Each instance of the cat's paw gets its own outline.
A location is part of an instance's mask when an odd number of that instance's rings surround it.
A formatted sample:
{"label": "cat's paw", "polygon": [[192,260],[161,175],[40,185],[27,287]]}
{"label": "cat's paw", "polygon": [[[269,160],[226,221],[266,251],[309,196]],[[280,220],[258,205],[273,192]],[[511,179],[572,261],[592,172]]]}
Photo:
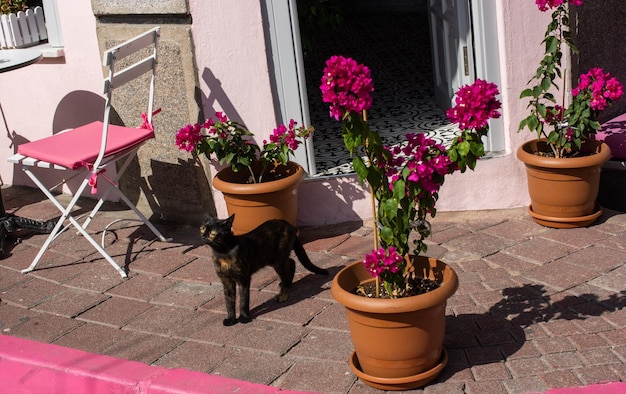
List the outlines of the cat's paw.
{"label": "cat's paw", "polygon": [[226,326],[231,326],[237,323],[238,320],[235,318],[227,318],[223,320],[223,325]]}
{"label": "cat's paw", "polygon": [[288,296],[289,296],[287,292],[282,292],[275,297],[276,301],[280,303],[284,302],[288,300]]}
{"label": "cat's paw", "polygon": [[238,320],[239,322],[244,324],[249,323],[253,320],[250,316],[240,316]]}

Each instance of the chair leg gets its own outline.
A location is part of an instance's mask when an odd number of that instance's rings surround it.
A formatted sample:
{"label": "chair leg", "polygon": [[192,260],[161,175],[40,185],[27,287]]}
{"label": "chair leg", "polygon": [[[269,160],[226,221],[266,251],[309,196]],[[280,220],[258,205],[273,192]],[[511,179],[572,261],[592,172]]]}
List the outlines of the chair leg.
{"label": "chair leg", "polygon": [[165,238],[160,232],[126,196],[119,188],[118,181],[126,170],[134,157],[134,155],[129,155],[119,168],[117,171],[116,179],[103,178],[110,185],[100,199],[83,224],[83,228],[86,228],[112,190],[115,189],[120,197],[128,207],[132,209],[139,218],[153,233],[161,242],[171,242],[173,238]]}
{"label": "chair leg", "polygon": [[23,167],[23,171],[27,174],[46,196],[61,212],[61,216],[54,228],[44,243],[33,261],[29,267],[21,272],[25,273],[33,271],[43,255],[50,245],[53,240],[57,237],[64,222],[68,220],[80,233],[105,259],[110,264],[118,271],[123,278],[127,278],[127,274],[93,238],[85,229],[71,214],[71,212],[89,182],[88,176],[85,178],[75,193],[68,205],[64,207],[27,167]]}

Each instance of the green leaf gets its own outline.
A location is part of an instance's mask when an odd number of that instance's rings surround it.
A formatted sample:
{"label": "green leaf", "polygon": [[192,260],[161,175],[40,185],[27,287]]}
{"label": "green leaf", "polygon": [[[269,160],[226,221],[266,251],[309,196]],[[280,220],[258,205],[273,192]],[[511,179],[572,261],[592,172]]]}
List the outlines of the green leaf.
{"label": "green leaf", "polygon": [[398,210],[398,201],[394,198],[390,199],[388,199],[384,201],[383,202],[383,210],[385,215],[389,220],[393,220],[396,218]]}
{"label": "green leaf", "polygon": [[524,98],[529,97],[533,95],[533,91],[529,88],[527,88],[522,91],[520,95],[520,98]]}
{"label": "green leaf", "polygon": [[368,175],[368,171],[367,167],[361,158],[358,155],[353,157],[353,167],[359,178],[361,183],[362,183],[365,178],[366,180]]}
{"label": "green leaf", "polygon": [[380,235],[383,242],[387,244],[391,244],[393,240],[393,233],[392,229],[387,226],[384,226],[380,231]]}

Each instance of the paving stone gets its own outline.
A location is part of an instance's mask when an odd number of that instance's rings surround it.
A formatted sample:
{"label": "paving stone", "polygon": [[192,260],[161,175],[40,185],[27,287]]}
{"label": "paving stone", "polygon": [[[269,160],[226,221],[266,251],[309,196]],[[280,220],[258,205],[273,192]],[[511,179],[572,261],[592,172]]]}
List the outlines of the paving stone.
{"label": "paving stone", "polygon": [[523,241],[537,235],[546,233],[547,229],[541,226],[537,226],[536,223],[525,220],[510,220],[485,229],[481,232],[488,234],[509,239],[518,242]]}
{"label": "paving stone", "polygon": [[618,376],[612,369],[605,366],[586,366],[588,367],[578,368],[573,371],[578,378],[584,385],[588,385],[596,383],[611,381],[615,381],[620,380]]}
{"label": "paving stone", "polygon": [[280,380],[281,386],[288,390],[327,393],[346,393],[350,387],[355,377],[352,373],[348,365],[344,362],[339,362],[299,359],[296,362]]}
{"label": "paving stone", "polygon": [[188,322],[182,323],[176,328],[172,334],[173,337],[180,338],[186,341],[201,342],[209,344],[213,344],[224,347],[226,343],[237,335],[241,331],[245,329],[245,324],[238,324],[227,327],[223,327],[223,321],[226,317],[226,312],[218,313],[203,311],[196,314],[194,318]]}
{"label": "paving stone", "polygon": [[610,345],[618,347],[619,346],[626,346],[626,330],[618,329],[611,329],[613,330],[605,331],[601,332],[599,335],[607,340]]}
{"label": "paving stone", "polygon": [[225,359],[224,362],[211,371],[211,374],[267,385],[273,382],[285,373],[292,365],[294,361],[272,354],[238,349],[238,350]]}
{"label": "paving stone", "polygon": [[32,277],[31,279],[26,281],[20,282],[11,287],[0,292],[0,298],[4,301],[12,304],[18,306],[29,308],[39,304],[61,292],[64,290],[52,282],[51,282]]}
{"label": "paving stone", "polygon": [[292,357],[313,358],[321,360],[331,360],[341,362],[345,362],[349,359],[350,355],[354,349],[349,333],[325,330],[312,330],[294,347],[289,351],[288,355]]}
{"label": "paving stone", "polygon": [[150,274],[155,274],[165,276],[178,269],[195,259],[195,257],[182,254],[178,251],[164,250],[150,252],[129,264],[129,269],[135,272],[140,272]]}
{"label": "paving stone", "polygon": [[349,331],[349,325],[346,316],[345,307],[337,303],[332,303],[326,308],[311,321],[308,326],[315,329],[316,327],[342,331]]}
{"label": "paving stone", "polygon": [[622,266],[626,262],[626,258],[623,252],[612,249],[593,246],[591,246],[575,252],[563,258],[566,262],[588,269],[599,272],[608,272],[613,270],[618,267]]}
{"label": "paving stone", "polygon": [[170,278],[164,278],[159,275],[154,275],[143,274],[139,275],[136,275],[111,288],[107,292],[108,295],[119,296],[137,300],[140,301],[148,301],[155,297],[164,291],[178,283]]}
{"label": "paving stone", "polygon": [[195,258],[194,260],[174,271],[166,277],[170,279],[204,283],[219,283],[220,281],[215,271],[212,260],[205,258]]}
{"label": "paving stone", "polygon": [[6,302],[0,302],[0,330],[3,335],[13,335],[11,330],[15,327],[32,319],[40,314],[25,308],[7,304]]}
{"label": "paving stone", "polygon": [[565,369],[573,370],[584,366],[584,364],[578,355],[573,351],[569,351],[565,352],[557,352],[548,354],[544,354],[543,359],[546,364],[553,370],[567,370]]}
{"label": "paving stone", "polygon": [[522,377],[503,381],[503,384],[509,393],[539,393],[545,391],[547,388],[543,382],[539,378],[535,377]]}
{"label": "paving stone", "polygon": [[185,308],[194,309],[203,304],[215,298],[223,293],[223,287],[218,285],[197,283],[179,282],[154,297],[150,301],[151,303],[174,306],[173,305]]}
{"label": "paving stone", "polygon": [[128,360],[133,360],[149,364],[153,363],[164,355],[170,352],[178,346],[181,342],[180,340],[156,335],[150,335],[145,333],[131,332],[126,332],[128,333],[102,352],[103,354]]}
{"label": "paving stone", "polygon": [[527,358],[523,359],[511,360],[507,361],[506,364],[509,370],[512,374],[514,378],[535,376],[547,370],[547,366],[544,362],[540,357],[534,357],[532,358]]}
{"label": "paving stone", "polygon": [[271,352],[279,355],[283,355],[303,338],[309,330],[303,327],[295,325],[289,325],[260,320],[256,320],[248,324],[244,324],[241,330],[237,332],[235,336],[226,342],[226,346],[241,348],[248,348],[252,350]]}
{"label": "paving stone", "polygon": [[194,371],[209,372],[221,364],[226,359],[236,351],[231,348],[227,348],[217,345],[204,344],[196,342],[186,341],[158,359],[154,364],[168,368],[184,368]]}
{"label": "paving stone", "polygon": [[577,250],[573,247],[539,237],[537,237],[505,249],[505,252],[512,254],[541,263],[547,263]]}
{"label": "paving stone", "polygon": [[574,387],[582,385],[581,381],[570,371],[549,371],[551,372],[542,373],[538,375],[539,379],[544,383],[546,387],[553,388]]}
{"label": "paving stone", "polygon": [[499,347],[495,346],[488,346],[484,347],[476,347],[464,349],[467,356],[467,358],[472,365],[492,363],[503,362],[505,358],[501,351]]}
{"label": "paving stone", "polygon": [[162,335],[164,334],[169,335],[190,320],[196,316],[196,312],[182,308],[157,305],[154,306],[132,320],[122,328],[126,330],[137,331]]}
{"label": "paving stone", "polygon": [[0,268],[0,296],[2,291],[3,290],[12,287],[20,283],[28,281],[32,278],[19,272],[11,270],[4,268]]}
{"label": "paving stone", "polygon": [[90,323],[86,323],[67,333],[56,340],[53,343],[61,346],[70,347],[92,353],[100,353],[115,344],[123,340],[128,333],[113,327]]}
{"label": "paving stone", "polygon": [[573,229],[552,229],[542,234],[541,237],[579,248],[584,248],[611,236],[604,232],[598,231],[592,228],[575,228]]}
{"label": "paving stone", "polygon": [[508,394],[504,386],[501,381],[481,381],[479,382],[467,382],[464,392],[468,394]]}
{"label": "paving stone", "polygon": [[561,290],[569,288],[579,283],[594,279],[598,276],[597,272],[571,264],[564,260],[557,260],[536,268],[525,273],[524,276],[539,283],[544,283],[550,286]]}
{"label": "paving stone", "polygon": [[347,256],[355,259],[356,260],[362,260],[366,254],[371,252],[374,246],[373,241],[373,237],[351,236],[343,242],[328,251],[336,255]]}
{"label": "paving stone", "polygon": [[512,241],[490,235],[483,233],[474,233],[457,238],[443,244],[447,248],[453,250],[460,250],[466,253],[470,253],[482,257],[493,254],[494,253],[505,248],[513,243]]}
{"label": "paving stone", "polygon": [[90,266],[83,271],[63,284],[67,286],[102,293],[121,283],[129,279],[122,278],[120,274],[107,262],[103,260],[87,264],[85,267]]}
{"label": "paving stone", "polygon": [[79,320],[97,323],[119,328],[123,326],[131,320],[152,307],[149,304],[135,300],[118,297],[111,297],[111,298],[83,313],[76,318]]}
{"label": "paving stone", "polygon": [[510,373],[506,367],[504,362],[497,363],[493,363],[480,365],[475,365],[471,367],[471,369],[476,381],[493,380],[503,380],[510,379],[511,377]]}
{"label": "paving stone", "polygon": [[24,322],[12,328],[10,332],[12,336],[30,339],[46,343],[50,343],[85,323],[82,323],[75,320],[43,313],[38,313],[27,316]]}
{"label": "paving stone", "polygon": [[610,348],[606,347],[602,348],[598,347],[599,348],[585,349],[579,352],[580,356],[586,365],[600,365],[617,364],[622,362],[619,358]]}
{"label": "paving stone", "polygon": [[541,353],[545,355],[546,354],[556,353],[573,352],[576,350],[575,346],[569,341],[567,337],[547,337],[545,338],[539,338],[534,340],[534,344]]}
{"label": "paving stone", "polygon": [[76,316],[85,311],[101,303],[109,298],[108,296],[102,294],[75,289],[69,289],[57,294],[45,301],[33,307],[33,310],[50,313],[54,315],[63,316],[71,318]]}

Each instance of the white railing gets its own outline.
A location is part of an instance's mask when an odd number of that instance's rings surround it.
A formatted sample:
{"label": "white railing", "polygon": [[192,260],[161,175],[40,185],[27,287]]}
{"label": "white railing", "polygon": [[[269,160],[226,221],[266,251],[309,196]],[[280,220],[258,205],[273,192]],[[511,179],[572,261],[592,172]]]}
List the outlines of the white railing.
{"label": "white railing", "polygon": [[36,45],[48,40],[48,35],[45,23],[43,9],[38,6],[33,9],[29,9],[25,12],[20,11],[16,14],[13,13],[0,16],[0,48],[21,48]]}

